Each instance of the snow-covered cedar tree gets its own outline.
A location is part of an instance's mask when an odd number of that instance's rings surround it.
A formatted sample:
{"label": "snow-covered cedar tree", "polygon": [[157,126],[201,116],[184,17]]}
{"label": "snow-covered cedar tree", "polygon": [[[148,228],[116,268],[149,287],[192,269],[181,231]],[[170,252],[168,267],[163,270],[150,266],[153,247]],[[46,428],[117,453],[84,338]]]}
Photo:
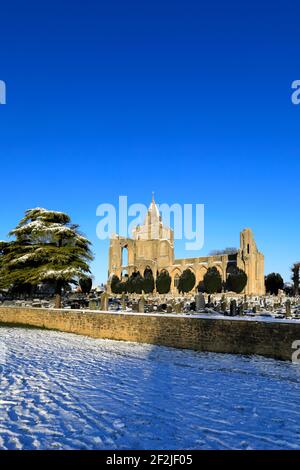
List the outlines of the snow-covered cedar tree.
{"label": "snow-covered cedar tree", "polygon": [[185,293],[189,292],[194,288],[196,280],[195,275],[188,267],[180,276],[178,286],[178,291],[181,293]]}
{"label": "snow-covered cedar tree", "polygon": [[78,280],[90,276],[89,262],[94,258],[90,249],[91,242],[79,232],[78,225],[72,224],[70,218],[67,214],[41,208],[27,210],[24,217],[15,229],[8,234],[16,239],[8,242],[0,242],[0,287],[9,287],[17,283],[28,283],[35,285],[47,281],[55,283],[55,291],[56,295],[55,304],[56,308],[61,308],[61,301],[62,289],[68,287],[70,283],[76,285]]}

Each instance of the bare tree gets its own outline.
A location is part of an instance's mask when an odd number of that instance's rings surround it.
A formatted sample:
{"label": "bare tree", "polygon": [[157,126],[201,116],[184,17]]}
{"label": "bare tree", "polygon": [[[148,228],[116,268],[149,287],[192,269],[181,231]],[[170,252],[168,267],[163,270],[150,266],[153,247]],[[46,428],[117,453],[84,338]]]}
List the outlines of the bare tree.
{"label": "bare tree", "polygon": [[209,255],[212,256],[221,255],[225,255],[236,254],[238,251],[238,249],[234,247],[227,247],[227,248],[219,250],[218,249],[214,250],[211,251]]}

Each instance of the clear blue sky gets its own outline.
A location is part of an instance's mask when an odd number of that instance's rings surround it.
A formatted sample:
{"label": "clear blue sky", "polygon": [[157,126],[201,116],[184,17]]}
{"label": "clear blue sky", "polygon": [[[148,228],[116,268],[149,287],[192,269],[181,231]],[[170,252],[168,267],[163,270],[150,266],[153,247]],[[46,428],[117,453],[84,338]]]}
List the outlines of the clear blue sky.
{"label": "clear blue sky", "polygon": [[[1,208],[0,238],[5,238],[9,230],[15,226],[27,208],[39,206],[68,212],[92,241],[96,257],[92,267],[96,282],[106,280],[108,242],[100,242],[96,236],[96,206],[103,202],[116,203],[119,195],[128,195],[129,202],[149,203],[154,189],[157,202],[205,203],[205,246],[198,255],[204,255],[212,249],[239,245],[239,230],[249,226],[254,231],[259,249],[265,254],[266,272],[279,271],[288,281],[291,262],[300,260],[299,184],[300,166],[300,107],[291,104],[291,82],[300,78],[300,3],[295,1],[263,2],[166,0],[120,1],[12,1],[1,4],[0,53],[0,79],[7,82],[7,105],[0,106]],[[184,253],[183,244],[177,243],[176,256],[196,256],[194,252]]]}

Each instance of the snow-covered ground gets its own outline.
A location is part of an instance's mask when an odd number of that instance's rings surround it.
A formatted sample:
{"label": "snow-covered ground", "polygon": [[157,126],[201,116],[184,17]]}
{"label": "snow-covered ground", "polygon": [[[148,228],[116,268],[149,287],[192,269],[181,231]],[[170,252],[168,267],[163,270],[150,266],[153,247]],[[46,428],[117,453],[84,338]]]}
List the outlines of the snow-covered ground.
{"label": "snow-covered ground", "polygon": [[0,327],[1,394],[0,399],[0,449],[230,449],[300,449],[300,365],[258,357],[249,357],[178,350],[150,345],[100,340],[52,331]]}

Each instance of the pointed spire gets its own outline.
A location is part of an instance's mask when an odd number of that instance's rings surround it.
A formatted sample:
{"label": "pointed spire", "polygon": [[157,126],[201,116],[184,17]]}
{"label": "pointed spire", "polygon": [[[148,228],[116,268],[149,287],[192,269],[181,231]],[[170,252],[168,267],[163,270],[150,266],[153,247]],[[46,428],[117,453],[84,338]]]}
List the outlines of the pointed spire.
{"label": "pointed spire", "polygon": [[152,223],[160,217],[159,210],[155,202],[154,196],[154,192],[152,190],[152,200],[150,205],[148,209],[148,217],[150,217],[151,223]]}

